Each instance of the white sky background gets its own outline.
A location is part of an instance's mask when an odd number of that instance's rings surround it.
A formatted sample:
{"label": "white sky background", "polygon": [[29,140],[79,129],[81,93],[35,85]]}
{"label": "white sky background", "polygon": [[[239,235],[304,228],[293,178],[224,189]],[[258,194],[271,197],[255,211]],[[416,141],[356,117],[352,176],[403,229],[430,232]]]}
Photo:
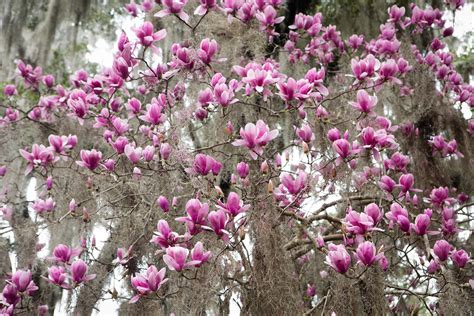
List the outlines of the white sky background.
{"label": "white sky background", "polygon": [[[88,52],[85,57],[88,62],[97,64],[104,67],[111,67],[113,60],[112,52],[116,51],[116,42],[111,42],[103,38],[100,38],[93,44],[88,45]],[[473,15],[474,3],[469,3],[464,6],[462,10],[456,12],[455,29],[454,36],[458,37],[460,40],[464,40],[464,35],[473,30]],[[127,15],[117,15],[115,18],[117,26],[116,38],[120,35],[122,28],[131,38],[135,38],[132,29],[142,23],[143,15],[141,20]],[[101,313],[94,311],[93,315],[116,315],[120,304],[112,300],[107,300],[99,303],[97,306]],[[98,247],[102,246],[108,235],[104,228],[99,227],[95,227],[93,232],[98,242]],[[34,200],[37,195],[35,191],[35,185],[36,181],[32,181],[31,185],[28,188],[27,197],[29,201]],[[64,307],[66,300],[64,299],[59,303],[60,308],[56,308],[54,315],[68,315]],[[230,315],[239,315],[240,311],[236,303],[231,300]],[[40,242],[48,243],[49,235],[48,231],[42,231],[39,236]],[[119,292],[123,292],[123,285],[119,286],[121,282],[114,281],[114,286]],[[448,24],[452,26],[452,14],[448,11],[445,16],[448,18]],[[10,254],[14,271],[16,268],[16,260],[14,254]],[[462,109],[466,117],[470,117],[471,113],[470,108]],[[42,251],[38,255],[43,258],[48,255]],[[9,223],[0,218],[1,225]],[[119,271],[115,271],[115,275],[118,280],[119,277]],[[128,293],[120,293],[120,295],[128,296]],[[233,299],[240,300],[234,294]],[[107,283],[106,288],[110,287],[110,282]],[[460,46],[461,51],[464,47]]]}

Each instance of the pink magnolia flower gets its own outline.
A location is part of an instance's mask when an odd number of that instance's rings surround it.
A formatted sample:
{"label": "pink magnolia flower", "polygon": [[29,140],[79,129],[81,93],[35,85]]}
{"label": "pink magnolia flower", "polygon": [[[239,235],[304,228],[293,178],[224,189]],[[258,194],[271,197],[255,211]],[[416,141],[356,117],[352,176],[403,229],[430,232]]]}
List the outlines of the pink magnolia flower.
{"label": "pink magnolia flower", "polygon": [[429,263],[427,270],[427,271],[429,274],[433,274],[437,272],[440,268],[440,265],[437,260],[432,259]]}
{"label": "pink magnolia flower", "polygon": [[48,198],[44,200],[39,198],[35,200],[35,201],[32,206],[36,213],[41,214],[49,212],[52,212],[55,208],[56,204],[54,201],[52,197],[48,197]]}
{"label": "pink magnolia flower", "polygon": [[166,269],[164,268],[158,271],[158,269],[154,265],[150,265],[147,270],[146,275],[140,274],[136,276],[131,278],[131,283],[133,288],[138,292],[128,303],[134,303],[138,301],[141,296],[145,296],[158,291],[162,285],[168,281],[168,279],[165,279]]}
{"label": "pink magnolia flower", "polygon": [[382,253],[378,255],[377,254],[377,253],[375,245],[370,241],[366,241],[358,245],[356,252],[356,256],[357,258],[359,263],[362,264],[366,266],[370,266],[384,254]]}
{"label": "pink magnolia flower", "polygon": [[[4,288],[2,292],[2,301],[8,303],[6,304],[10,304],[10,312],[5,313],[5,315],[9,315],[7,316],[13,315],[13,310],[15,306],[21,299],[20,295],[19,295],[17,287],[13,284],[7,284]],[[2,312],[4,310],[0,309],[1,313]]]}
{"label": "pink magnolia flower", "polygon": [[215,40],[211,40],[208,38],[206,38],[201,41],[199,50],[197,50],[198,57],[200,58],[202,62],[206,64],[210,64],[214,55],[216,54],[219,49],[219,46]]}
{"label": "pink magnolia flower", "polygon": [[244,203],[240,198],[238,194],[234,192],[230,192],[227,198],[227,202],[225,204],[220,201],[216,202],[218,203],[218,208],[221,209],[227,213],[232,214],[230,215],[235,216],[239,214],[247,211],[250,207],[250,205],[246,204],[245,206]]}
{"label": "pink magnolia flower", "polygon": [[306,296],[310,297],[314,297],[316,294],[316,286],[315,288],[314,284],[309,284],[308,282],[306,292]]}
{"label": "pink magnolia flower", "polygon": [[206,203],[202,203],[197,199],[190,199],[186,204],[186,209],[187,217],[179,217],[175,220],[186,223],[187,226],[191,234],[193,235],[197,234],[200,230],[200,226],[205,225],[205,218],[207,217],[209,210],[209,205]]}
{"label": "pink magnolia flower", "polygon": [[167,34],[166,29],[163,29],[159,31],[155,32],[153,32],[153,25],[151,22],[147,21],[134,31],[141,44],[146,47],[152,46],[154,42],[161,40],[165,38]]}
{"label": "pink magnolia flower", "polygon": [[307,174],[303,171],[300,170],[297,177],[294,178],[291,174],[287,173],[285,173],[281,174],[280,178],[281,184],[281,191],[283,192],[287,192],[291,194],[296,196],[297,195],[305,188],[306,184]]}
{"label": "pink magnolia flower", "polygon": [[464,268],[470,259],[470,257],[468,253],[464,250],[459,250],[455,251],[451,254],[451,258],[456,265],[460,268]]}
{"label": "pink magnolia flower", "polygon": [[50,147],[46,147],[43,145],[33,144],[31,153],[25,150],[21,149],[19,150],[21,155],[28,161],[28,164],[25,173],[28,174],[36,167],[41,166],[45,167],[53,163],[59,159],[54,156],[53,149]]}
{"label": "pink magnolia flower", "polygon": [[149,162],[153,160],[155,156],[155,147],[151,145],[148,145],[143,149],[142,154],[143,159],[147,162]]}
{"label": "pink magnolia flower", "polygon": [[195,157],[193,168],[187,168],[186,171],[191,174],[197,174],[205,176],[212,172],[215,176],[217,176],[222,168],[222,164],[209,155],[201,154],[197,154]]}
{"label": "pink magnolia flower", "polygon": [[250,169],[249,165],[247,163],[243,162],[239,162],[236,167],[236,171],[239,176],[243,179],[244,179],[249,175]]}
{"label": "pink magnolia flower", "polygon": [[376,106],[378,98],[374,95],[375,96],[371,96],[364,90],[359,90],[357,93],[357,101],[355,102],[349,102],[352,106],[355,109],[363,113],[365,113],[373,116],[376,114],[372,111],[375,106]]}
{"label": "pink magnolia flower", "polygon": [[364,40],[364,35],[358,35],[354,34],[350,36],[347,42],[350,47],[354,50],[356,50],[363,44]]}
{"label": "pink magnolia flower", "polygon": [[160,18],[164,17],[171,14],[177,15],[180,19],[187,23],[189,20],[189,16],[183,10],[184,6],[187,4],[188,0],[162,0],[162,4],[164,8],[164,9],[156,13],[154,16]]}
{"label": "pink magnolia flower", "polygon": [[444,205],[448,206],[453,204],[456,200],[452,198],[449,197],[449,188],[447,187],[441,187],[431,190],[430,197],[431,204],[436,207],[441,207]]}
{"label": "pink magnolia flower", "polygon": [[358,234],[362,235],[370,231],[374,230],[374,221],[371,217],[364,213],[360,213],[356,212],[349,208],[344,221],[347,231],[353,234]]}
{"label": "pink magnolia flower", "polygon": [[328,248],[329,248],[328,254],[327,254],[325,263],[332,267],[333,269],[342,274],[344,274],[349,269],[351,262],[351,258],[344,245],[329,244]]}
{"label": "pink magnolia flower", "polygon": [[384,177],[383,175],[378,183],[380,188],[385,191],[389,193],[390,193],[394,190],[396,186],[396,182],[391,178],[388,176],[384,175]]}
{"label": "pink magnolia flower", "polygon": [[17,270],[16,272],[12,274],[10,281],[10,284],[12,284],[16,287],[17,291],[21,293],[25,293],[30,296],[39,289],[38,288],[32,279],[32,275],[31,271],[27,270]]}
{"label": "pink magnolia flower", "polygon": [[434,245],[433,247],[433,251],[434,253],[440,261],[445,261],[448,259],[449,255],[453,249],[453,245],[452,247],[447,241],[442,239],[443,240],[437,240]]}
{"label": "pink magnolia flower", "polygon": [[194,13],[195,15],[199,15],[201,16],[205,14],[209,11],[214,9],[217,7],[216,0],[200,0],[200,5],[195,9]]}
{"label": "pink magnolia flower", "polygon": [[312,85],[305,79],[301,79],[297,81],[292,78],[288,78],[287,82],[282,82],[277,84],[279,91],[278,95],[288,104],[290,101],[297,100],[299,105],[304,101],[310,97],[312,93]]}
{"label": "pink magnolia flower", "polygon": [[427,230],[430,224],[431,220],[430,216],[426,214],[419,214],[415,219],[415,223],[411,225],[412,230],[418,235],[423,235],[427,233]]}
{"label": "pink magnolia flower", "polygon": [[189,254],[189,249],[178,246],[173,247],[169,247],[166,249],[166,253],[163,257],[163,260],[170,270],[179,272],[183,270],[194,266],[200,263],[199,261],[194,261],[186,262],[187,258]]}
{"label": "pink magnolia flower", "polygon": [[9,84],[4,87],[3,92],[5,95],[10,97],[16,94],[17,94],[17,90],[15,85],[11,84]]}
{"label": "pink magnolia flower", "polygon": [[53,256],[55,257],[50,258],[57,262],[68,263],[70,263],[70,261],[73,257],[78,256],[82,253],[82,248],[71,248],[63,244],[60,244],[55,247],[53,251]]}
{"label": "pink magnolia flower", "polygon": [[364,213],[371,217],[374,223],[374,227],[375,226],[379,223],[383,216],[383,214],[380,209],[378,205],[374,203],[371,203],[364,207]]}
{"label": "pink magnolia flower", "polygon": [[75,284],[78,284],[89,281],[95,278],[97,276],[94,274],[87,275],[88,267],[87,265],[83,260],[79,259],[72,263],[70,268],[71,278]]}
{"label": "pink magnolia flower", "polygon": [[157,225],[157,231],[153,234],[155,234],[151,240],[149,241],[157,245],[158,245],[163,249],[165,249],[169,247],[174,245],[178,240],[178,234],[172,231],[169,226],[168,222],[166,220],[160,219]]}
{"label": "pink magnolia flower", "polygon": [[163,143],[161,144],[160,145],[160,154],[162,159],[163,157],[163,160],[168,160],[169,157],[171,152],[171,146],[167,143]]}
{"label": "pink magnolia flower", "polygon": [[[165,115],[161,112],[163,112],[163,107],[158,100],[154,98],[151,103],[146,106],[146,111],[144,115],[139,116],[140,119],[153,125],[157,125],[164,122],[166,119]],[[153,102],[154,99],[157,102]]]}
{"label": "pink magnolia flower", "polygon": [[386,212],[386,216],[390,221],[390,225],[393,225],[393,223],[397,223],[402,231],[407,232],[408,232],[410,228],[410,224],[408,211],[399,204],[397,203],[393,203],[390,208],[390,212]]}
{"label": "pink magnolia flower", "polygon": [[222,236],[228,233],[225,231],[225,227],[227,223],[227,216],[223,209],[218,209],[220,210],[210,212],[208,215],[208,220],[212,230],[219,236]]}
{"label": "pink magnolia flower", "polygon": [[67,282],[67,274],[65,271],[64,267],[58,266],[53,266],[49,268],[48,269],[48,279],[47,277],[48,282],[49,282],[62,288],[67,289],[69,288],[69,284]]}
{"label": "pink magnolia flower", "polygon": [[380,66],[380,62],[371,54],[370,54],[364,59],[359,61],[355,59],[351,59],[351,64],[352,70],[354,75],[358,81],[363,81],[370,78],[374,76],[376,70],[377,71],[378,70]]}
{"label": "pink magnolia flower", "polygon": [[203,263],[207,262],[211,255],[211,251],[204,251],[203,245],[202,242],[197,242],[194,247],[191,251],[191,253],[190,257],[192,261],[191,260],[188,264],[196,267],[200,267]]}
{"label": "pink magnolia flower", "polygon": [[236,95],[234,94],[235,86],[234,88],[230,82],[229,85],[228,85],[223,82],[221,82],[216,84],[213,91],[214,95],[214,98],[217,103],[223,107],[226,107],[239,101],[238,100],[238,99],[234,97]]}
{"label": "pink magnolia flower", "polygon": [[350,156],[352,152],[351,148],[351,144],[345,139],[338,139],[334,141],[332,145],[333,149],[342,159],[346,158]]}
{"label": "pink magnolia flower", "polygon": [[251,123],[247,123],[245,127],[240,129],[240,135],[242,139],[235,140],[232,144],[235,146],[243,146],[247,147],[250,151],[250,155],[254,160],[258,158],[258,155],[263,155],[263,147],[269,142],[274,139],[278,136],[278,130],[274,130],[270,131],[269,127],[262,120],[258,120],[256,124]]}
{"label": "pink magnolia flower", "polygon": [[168,212],[170,207],[168,199],[165,199],[167,198],[163,196],[159,196],[157,199],[157,203],[164,212]]}
{"label": "pink magnolia flower", "polygon": [[65,151],[71,149],[75,147],[77,143],[77,136],[75,135],[64,136],[53,135],[49,135],[48,138],[49,143],[56,153],[61,154],[65,154]]}
{"label": "pink magnolia flower", "polygon": [[125,248],[117,248],[116,257],[117,258],[113,260],[112,263],[117,264],[125,265],[133,258],[132,251],[132,247],[134,246],[130,246],[127,251]]}
{"label": "pink magnolia flower", "polygon": [[90,150],[82,150],[80,151],[80,155],[81,161],[76,161],[76,164],[82,167],[88,168],[89,170],[93,170],[97,168],[99,165],[100,161],[102,158],[102,154],[101,152],[94,149]]}
{"label": "pink magnolia flower", "polygon": [[140,147],[135,147],[135,145],[133,144],[127,144],[124,149],[124,152],[125,154],[132,164],[135,164],[139,162],[142,157],[142,148]]}

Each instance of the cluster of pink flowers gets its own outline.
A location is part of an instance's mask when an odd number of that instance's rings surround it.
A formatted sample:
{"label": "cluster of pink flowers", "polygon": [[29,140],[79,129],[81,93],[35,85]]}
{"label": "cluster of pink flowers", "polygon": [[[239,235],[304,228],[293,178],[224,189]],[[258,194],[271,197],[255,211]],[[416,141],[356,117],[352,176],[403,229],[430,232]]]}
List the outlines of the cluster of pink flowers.
{"label": "cluster of pink flowers", "polygon": [[[471,259],[464,249],[456,249],[453,236],[462,228],[456,221],[459,211],[470,198],[447,187],[424,188],[421,180],[415,178],[411,158],[397,140],[398,134],[409,140],[420,134],[414,123],[393,124],[383,111],[379,90],[389,86],[402,96],[408,96],[415,90],[404,79],[414,68],[402,55],[401,42],[396,38],[404,31],[416,33],[435,28],[441,30],[423,53],[416,46],[411,50],[419,67],[424,67],[440,85],[440,93],[452,101],[474,106],[474,88],[465,82],[455,68],[454,56],[446,50],[444,39],[452,34],[452,29],[446,27],[440,10],[411,5],[411,16],[406,16],[405,8],[393,6],[388,10],[389,18],[380,28],[378,36],[371,40],[356,34],[344,39],[334,25],[323,26],[323,15],[297,14],[283,46],[290,63],[318,64],[299,78],[284,74],[274,59],[246,61],[229,69],[227,78],[213,66],[224,62],[218,42],[211,38],[173,43],[169,51],[170,61],[153,63],[161,53],[159,45],[167,35],[166,29],[155,30],[152,22],[143,22],[134,31],[136,39],[131,39],[124,33],[120,34],[112,66],[95,75],[79,70],[71,76],[69,88],[57,85],[53,76],[20,61],[17,68],[26,91],[40,91],[38,102],[27,112],[16,110],[15,103],[22,89],[7,84],[3,90],[6,106],[0,121],[0,128],[24,119],[49,124],[65,116],[72,122],[93,128],[99,137],[92,142],[69,135],[48,135],[49,145],[35,144],[19,151],[26,162],[26,172],[45,179],[44,190],[31,206],[35,212],[49,220],[57,211],[53,192],[56,187],[53,169],[72,160],[69,167],[84,177],[88,189],[93,189],[95,177],[104,176],[117,182],[129,178],[139,184],[143,177],[179,173],[195,190],[182,200],[162,192],[150,206],[159,208],[168,221],[160,217],[150,242],[159,248],[156,254],[161,264],[149,264],[146,271],[130,277],[135,294],[130,303],[158,293],[167,279],[182,276],[214,259],[203,243],[208,235],[222,243],[225,251],[237,245],[255,206],[250,202],[263,183],[267,185],[267,196],[281,216],[290,216],[289,228],[298,227],[297,243],[309,241],[326,254],[326,263],[340,274],[377,265],[386,272],[389,263],[377,234],[384,234],[417,241],[432,252],[420,248],[420,261],[429,274],[439,273],[442,265],[466,268]],[[211,11],[219,12],[235,23],[257,21],[260,29],[271,42],[279,35],[275,28],[285,20],[280,16],[282,0],[201,0],[190,18],[188,0],[144,0],[139,7],[133,1],[124,7],[134,17],[141,11],[150,12],[158,2],[161,6],[155,17],[179,19],[193,35],[200,22]],[[94,279],[83,252],[88,252],[85,242],[80,249],[60,244],[55,247],[46,279],[50,283],[63,289],[71,290]],[[362,198],[363,207],[352,203],[349,193],[344,218],[331,217],[329,213],[313,214],[304,208],[316,193],[334,195],[340,178],[347,173],[353,175],[352,182],[357,190],[375,192],[370,199]],[[38,290],[30,271],[18,270],[8,280],[2,294],[0,312],[10,315],[21,300]],[[191,148],[181,137],[180,130],[185,124],[198,129],[222,113],[225,137],[221,144],[206,144],[201,148]],[[455,139],[448,140],[440,135],[428,135],[433,158],[453,156],[462,159]],[[250,106],[270,114],[265,121],[257,115],[253,122],[226,122],[231,111],[242,111],[240,106]],[[344,54],[351,54],[348,78],[326,76],[328,65]],[[344,131],[344,123],[334,119],[332,101],[344,94],[349,98],[339,105],[348,109],[353,129]],[[114,265],[130,266],[135,255],[131,244],[128,249],[118,248]],[[294,114],[294,130],[289,133],[273,117],[280,118],[283,113]],[[324,240],[329,233],[324,224],[312,225],[318,219],[330,222],[335,233],[327,247]],[[293,137],[288,146],[299,153],[290,157],[290,150],[275,151],[290,133]],[[193,82],[199,85],[196,101],[189,102],[188,83]],[[2,200],[2,217],[12,221],[13,208]],[[71,199],[67,216],[76,217],[79,204]],[[445,0],[453,11],[463,6],[463,0]],[[325,87],[331,82],[342,83],[347,89],[339,91]],[[316,292],[314,285],[308,283],[307,296],[314,297]],[[91,215],[84,206],[81,218],[87,223]],[[331,126],[325,137],[317,137],[324,126]],[[218,181],[231,183],[231,190],[225,190]],[[469,133],[474,134],[474,120],[467,124]],[[0,165],[0,177],[5,176],[8,167]],[[314,228],[319,236],[313,240],[310,230]],[[235,156],[240,157],[231,165],[225,165]],[[327,146],[316,146],[323,141]]]}

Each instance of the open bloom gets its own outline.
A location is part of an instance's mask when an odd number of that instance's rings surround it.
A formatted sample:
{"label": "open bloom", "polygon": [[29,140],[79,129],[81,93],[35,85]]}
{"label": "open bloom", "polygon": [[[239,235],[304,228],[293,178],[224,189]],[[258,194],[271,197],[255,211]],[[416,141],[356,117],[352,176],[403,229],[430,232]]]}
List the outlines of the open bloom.
{"label": "open bloom", "polygon": [[56,161],[58,159],[54,157],[53,149],[50,147],[46,147],[43,145],[33,144],[31,153],[25,150],[21,149],[19,150],[21,155],[28,161],[28,164],[25,173],[27,174],[31,172],[35,167],[40,166],[46,166]]}
{"label": "open bloom", "polygon": [[355,109],[363,113],[374,115],[374,113],[372,110],[376,105],[378,100],[377,96],[371,96],[364,90],[359,90],[357,93],[356,102],[349,102],[352,106]]}
{"label": "open bloom", "polygon": [[29,294],[27,295],[32,295],[38,288],[34,282],[32,280],[32,275],[31,271],[27,270],[17,270],[12,276],[10,281],[10,285],[11,284],[15,285],[18,291],[18,292],[23,293],[23,292]]}
{"label": "open bloom", "polygon": [[205,218],[207,217],[209,210],[209,205],[206,203],[202,203],[197,199],[190,199],[186,204],[186,209],[187,217],[180,217],[175,220],[181,222],[185,222],[191,234],[197,234],[200,230],[199,226],[204,225],[205,223]]}
{"label": "open bloom", "polygon": [[207,262],[211,255],[211,251],[204,251],[203,245],[202,242],[197,242],[194,247],[191,251],[191,261],[187,264],[192,265],[198,267],[204,263]]}
{"label": "open bloom", "polygon": [[175,247],[170,247],[166,249],[166,253],[163,257],[163,260],[167,265],[170,270],[179,272],[187,268],[192,267],[200,263],[200,261],[194,261],[186,262],[187,258],[189,254],[189,250],[186,248],[178,246],[173,246]]}
{"label": "open bloom", "polygon": [[138,301],[141,297],[158,291],[163,284],[169,280],[165,278],[166,269],[164,268],[158,271],[158,269],[152,264],[147,270],[146,275],[142,274],[138,274],[137,276],[131,278],[131,283],[133,287],[137,293],[128,303],[134,303]]}
{"label": "open bloom", "polygon": [[328,247],[329,251],[326,257],[326,261],[325,263],[329,265],[338,272],[344,274],[349,269],[351,262],[351,258],[344,245],[340,245],[330,244]]}
{"label": "open bloom", "polygon": [[156,41],[162,40],[162,39],[166,37],[166,29],[163,29],[157,32],[153,32],[153,25],[150,21],[145,21],[140,27],[135,30],[136,35],[142,45],[146,47],[150,46]]}
{"label": "open bloom", "polygon": [[174,245],[177,242],[178,238],[178,234],[172,231],[167,221],[162,219],[160,219],[157,225],[157,230],[154,235],[150,242],[160,246],[163,250],[169,247]]}
{"label": "open bloom", "polygon": [[197,174],[205,176],[212,172],[212,174],[213,174],[217,176],[222,168],[222,164],[211,156],[203,154],[197,154],[195,157],[193,168],[187,168],[186,171],[191,174]]}
{"label": "open bloom", "polygon": [[294,178],[290,173],[284,173],[280,175],[281,185],[280,190],[283,192],[287,192],[291,194],[296,196],[297,195],[305,188],[306,184],[307,174],[303,171],[300,170],[297,177]]}
{"label": "open bloom", "polygon": [[58,262],[69,263],[72,258],[79,255],[82,251],[82,249],[80,248],[71,248],[63,244],[60,244],[55,247],[53,251],[53,255],[52,259]]}
{"label": "open bloom", "polygon": [[245,127],[240,129],[240,135],[242,139],[235,140],[232,144],[235,146],[243,146],[247,147],[250,151],[250,156],[255,160],[258,156],[263,154],[263,147],[269,142],[274,139],[278,136],[278,130],[270,130],[267,124],[261,120],[258,120],[256,124],[251,123],[247,123]]}
{"label": "open bloom", "polygon": [[188,0],[161,0],[162,4],[164,8],[164,9],[156,13],[154,16],[160,18],[164,17],[171,14],[177,15],[179,18],[186,22],[190,21],[189,20],[189,16],[183,10],[184,6],[187,4]]}
{"label": "open bloom", "polygon": [[427,214],[419,214],[415,219],[415,223],[411,225],[412,228],[414,232],[418,235],[423,235],[427,233],[427,230],[430,224],[431,220],[430,216]]}
{"label": "open bloom", "polygon": [[53,266],[49,268],[48,269],[48,276],[47,280],[51,283],[65,289],[69,288],[69,286],[67,282],[67,274],[65,271],[64,267],[57,266]]}
{"label": "open bloom", "polygon": [[76,161],[76,162],[79,166],[89,168],[87,169],[92,170],[96,169],[99,165],[99,163],[102,158],[102,154],[101,152],[94,149],[90,150],[82,150],[80,151],[80,155],[81,161]]}
{"label": "open bloom", "polygon": [[353,211],[351,208],[346,215],[344,222],[346,226],[347,231],[354,234],[364,234],[367,232],[374,230],[374,223],[373,218],[369,216],[365,213],[360,213]]}
{"label": "open bloom", "polygon": [[225,227],[227,223],[227,216],[225,212],[221,209],[218,209],[220,210],[210,212],[208,215],[208,220],[212,230],[219,236],[222,236],[228,232],[225,231]]}
{"label": "open bloom", "polygon": [[227,201],[225,204],[220,201],[218,201],[218,208],[234,216],[247,211],[250,207],[250,205],[245,205],[238,194],[234,192],[230,192],[228,196]]}

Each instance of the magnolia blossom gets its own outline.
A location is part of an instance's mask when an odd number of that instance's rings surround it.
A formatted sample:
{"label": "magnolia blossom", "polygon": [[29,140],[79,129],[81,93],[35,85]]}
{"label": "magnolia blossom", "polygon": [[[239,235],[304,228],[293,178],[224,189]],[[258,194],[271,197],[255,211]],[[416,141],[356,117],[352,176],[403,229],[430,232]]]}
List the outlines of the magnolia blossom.
{"label": "magnolia blossom", "polygon": [[172,14],[176,15],[185,22],[188,22],[189,18],[189,15],[184,12],[183,9],[186,4],[187,4],[188,0],[162,0],[162,4],[164,8],[164,9],[155,14],[154,16],[160,18],[164,17],[168,15]]}
{"label": "magnolia blossom", "polygon": [[65,263],[70,263],[70,261],[73,257],[78,256],[82,253],[82,248],[71,248],[63,244],[60,244],[55,247],[53,251],[53,256],[55,257],[50,258],[55,261]]}
{"label": "magnolia blossom", "polygon": [[441,239],[436,241],[433,247],[433,251],[434,253],[440,261],[445,261],[448,259],[449,255],[453,249],[453,245],[452,247],[446,240]]}
{"label": "magnolia blossom", "polygon": [[76,285],[85,282],[89,281],[95,278],[97,276],[94,274],[87,275],[88,268],[87,264],[82,260],[78,259],[71,264],[70,268],[71,278],[72,280]]}
{"label": "magnolia blossom", "polygon": [[205,218],[207,217],[209,210],[209,205],[206,203],[202,203],[197,199],[190,199],[186,204],[186,209],[187,217],[179,217],[175,220],[186,223],[190,233],[194,235],[200,231],[200,226],[205,224]]}
{"label": "magnolia blossom", "polygon": [[[359,263],[368,266],[372,265],[375,261],[380,260],[380,261],[387,260],[386,259],[383,253],[381,253],[377,254],[376,248],[374,244],[370,241],[366,241],[358,245],[356,252],[356,256],[357,258]],[[382,265],[386,264],[382,262],[381,265]]]}
{"label": "magnolia blossom", "polygon": [[250,151],[250,155],[254,160],[258,158],[258,156],[263,154],[263,147],[269,142],[274,139],[278,136],[278,130],[270,130],[268,126],[262,120],[258,120],[256,124],[248,123],[246,124],[245,128],[241,128],[240,133],[241,139],[235,140],[232,144],[235,146],[243,146],[247,147]]}
{"label": "magnolia blossom", "polygon": [[135,30],[136,35],[140,41],[141,44],[146,47],[150,46],[156,41],[157,41],[161,40],[165,38],[167,34],[166,29],[163,29],[157,32],[153,32],[153,25],[150,21],[145,21],[140,27]]}
{"label": "magnolia blossom", "polygon": [[193,266],[199,263],[197,262],[186,262],[187,258],[189,254],[189,250],[185,248],[178,246],[170,247],[166,248],[166,253],[163,257],[163,260],[170,270],[179,272],[185,269]]}
{"label": "magnolia blossom", "polygon": [[451,255],[451,258],[454,263],[460,268],[464,268],[469,260],[470,260],[470,258],[469,254],[465,251],[461,249],[461,250],[454,251]]}
{"label": "magnolia blossom", "polygon": [[351,258],[344,245],[328,244],[329,251],[326,257],[325,263],[329,265],[338,272],[344,274],[349,269],[351,262]]}
{"label": "magnolia blossom", "polygon": [[69,288],[69,285],[67,281],[67,273],[65,272],[65,268],[60,266],[53,266],[49,268],[48,269],[48,276],[47,281],[62,288],[67,289]]}
{"label": "magnolia blossom", "polygon": [[97,168],[99,165],[100,161],[102,158],[102,154],[101,152],[94,149],[90,150],[82,150],[80,151],[80,155],[81,161],[76,161],[76,164],[82,167],[88,168],[89,170],[93,170]]}
{"label": "magnolia blossom", "polygon": [[141,296],[145,296],[149,294],[153,293],[159,290],[162,285],[168,281],[165,277],[166,269],[164,268],[158,271],[158,269],[153,265],[148,267],[146,274],[139,274],[136,276],[131,278],[131,284],[138,294],[133,297],[128,303],[134,303],[138,301]]}
{"label": "magnolia blossom", "polygon": [[219,209],[221,209],[225,212],[235,217],[237,215],[241,213],[245,212],[250,208],[249,204],[244,205],[244,201],[241,201],[240,197],[237,193],[233,192],[230,192],[228,196],[226,204],[222,203],[224,202],[218,201],[218,205]]}
{"label": "magnolia blossom", "polygon": [[32,275],[31,271],[27,270],[18,270],[14,273],[13,273],[10,280],[11,284],[15,285],[18,292],[22,293],[26,293],[26,294],[31,296],[35,292],[39,289],[38,288],[32,279]]}
{"label": "magnolia blossom", "polygon": [[44,167],[55,162],[58,158],[54,158],[53,149],[50,147],[46,147],[43,145],[33,144],[31,153],[25,150],[21,149],[19,150],[21,155],[28,161],[28,165],[26,169],[25,173],[28,174],[37,166],[42,166]]}
{"label": "magnolia blossom", "polygon": [[209,155],[201,154],[197,154],[195,157],[193,168],[187,168],[186,171],[191,174],[197,174],[205,176],[211,173],[217,176],[222,168],[222,164]]}
{"label": "magnolia blossom", "polygon": [[155,244],[160,246],[163,249],[165,249],[176,244],[178,240],[178,234],[172,231],[167,221],[162,219],[160,221],[159,219],[157,226],[157,231],[153,234],[155,234],[151,240],[149,241]]}
{"label": "magnolia blossom", "polygon": [[359,90],[357,93],[357,101],[355,102],[349,102],[352,106],[355,109],[363,113],[365,113],[371,115],[375,115],[373,111],[372,110],[376,105],[378,100],[377,96],[371,96],[364,90]]}

